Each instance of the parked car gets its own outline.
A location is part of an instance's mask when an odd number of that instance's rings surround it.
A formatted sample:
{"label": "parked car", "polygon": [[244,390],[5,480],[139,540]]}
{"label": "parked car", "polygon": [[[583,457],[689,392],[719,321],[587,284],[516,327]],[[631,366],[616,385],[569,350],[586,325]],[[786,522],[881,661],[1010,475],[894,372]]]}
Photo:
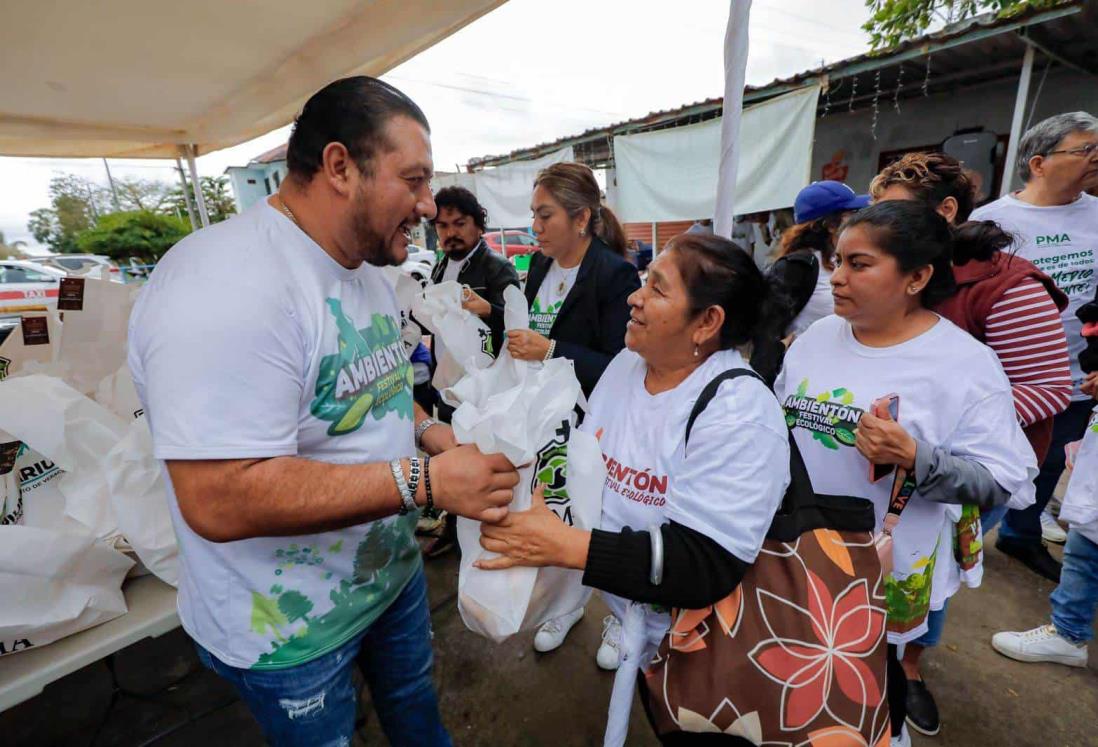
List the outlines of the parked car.
{"label": "parked car", "polygon": [[102,268],[103,277],[118,282],[124,282],[124,278],[117,263],[104,255],[82,254],[56,254],[34,259],[40,264],[55,268],[71,275],[85,275],[98,268]]}
{"label": "parked car", "polygon": [[27,260],[1,260],[0,265],[0,316],[10,316],[29,311],[42,311],[56,307],[59,293],[60,279],[67,275],[64,271]]}
{"label": "parked car", "polygon": [[505,256],[509,259],[517,255],[528,255],[540,250],[537,240],[527,232],[518,230],[509,230],[501,232],[497,230],[485,233],[484,239],[490,248],[498,253],[504,254],[504,238],[506,242],[506,252]]}

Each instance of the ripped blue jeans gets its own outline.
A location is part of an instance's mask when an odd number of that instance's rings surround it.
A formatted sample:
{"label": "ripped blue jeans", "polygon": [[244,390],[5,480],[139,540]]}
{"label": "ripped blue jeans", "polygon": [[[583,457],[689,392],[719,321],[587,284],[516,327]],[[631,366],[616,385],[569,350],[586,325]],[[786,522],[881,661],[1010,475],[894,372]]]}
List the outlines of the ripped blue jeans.
{"label": "ripped blue jeans", "polygon": [[429,747],[450,747],[451,739],[442,724],[432,678],[433,657],[425,578],[421,568],[389,608],[367,629],[336,650],[301,665],[279,670],[254,670],[229,667],[196,643],[198,654],[204,665],[232,683],[258,722],[271,747],[345,747],[351,744],[356,712],[357,695],[352,680],[352,667],[357,661],[368,687],[381,726],[390,744]]}

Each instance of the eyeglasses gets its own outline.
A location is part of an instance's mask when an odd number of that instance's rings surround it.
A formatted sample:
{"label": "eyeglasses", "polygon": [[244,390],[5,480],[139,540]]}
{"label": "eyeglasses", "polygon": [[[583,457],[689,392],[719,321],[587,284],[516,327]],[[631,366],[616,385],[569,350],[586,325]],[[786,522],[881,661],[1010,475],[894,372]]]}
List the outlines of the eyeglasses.
{"label": "eyeglasses", "polygon": [[1051,151],[1046,155],[1051,155],[1059,153],[1069,154],[1077,156],[1088,157],[1098,152],[1098,143],[1091,143],[1077,148]]}

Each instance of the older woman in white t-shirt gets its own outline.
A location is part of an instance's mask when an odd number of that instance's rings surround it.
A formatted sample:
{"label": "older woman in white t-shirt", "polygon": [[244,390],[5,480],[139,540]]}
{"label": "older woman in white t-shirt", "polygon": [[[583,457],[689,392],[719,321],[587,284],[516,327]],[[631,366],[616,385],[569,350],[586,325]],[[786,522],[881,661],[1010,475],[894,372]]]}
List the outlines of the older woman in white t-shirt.
{"label": "older woman in white t-shirt", "polygon": [[[680,235],[650,266],[647,284],[629,297],[631,312],[623,350],[610,363],[590,399],[590,411],[582,428],[598,437],[609,471],[603,494],[601,528],[590,532],[568,526],[537,501],[530,511],[510,514],[502,524],[483,526],[482,546],[503,556],[478,564],[485,569],[524,565],[584,569],[584,584],[601,589],[614,615],[605,627],[616,632],[631,600],[665,608],[701,609],[731,594],[755,559],[790,479],[788,433],[779,403],[758,378],[743,377],[724,383],[693,425],[688,452],[683,443],[690,412],[704,387],[724,371],[749,367],[736,348],[748,342],[758,329],[770,300],[766,282],[749,256],[730,241],[713,235]],[[646,650],[653,650],[670,625],[670,615],[649,610],[634,629]],[[620,732],[631,698],[634,677],[618,675],[624,685],[616,684],[610,731]],[[662,563],[652,551],[654,532],[662,543]],[[615,659],[619,642],[612,636]]]}
{"label": "older woman in white t-shirt", "polygon": [[[889,702],[895,744],[908,744],[904,722],[906,682],[896,656],[896,646],[916,639],[925,632],[928,610],[938,609],[957,588],[959,578],[943,583],[934,574],[936,551],[946,520],[946,504],[970,503],[988,507],[1032,495],[1036,459],[1015,418],[1011,387],[994,353],[958,327],[928,309],[955,291],[951,262],[954,236],[946,221],[926,204],[907,201],[880,202],[849,219],[838,238],[835,270],[831,278],[836,315],[819,320],[792,344],[775,387],[817,493],[863,497],[875,505],[879,526],[892,532],[895,566],[883,589],[888,600]],[[906,503],[897,494],[911,495]]]}

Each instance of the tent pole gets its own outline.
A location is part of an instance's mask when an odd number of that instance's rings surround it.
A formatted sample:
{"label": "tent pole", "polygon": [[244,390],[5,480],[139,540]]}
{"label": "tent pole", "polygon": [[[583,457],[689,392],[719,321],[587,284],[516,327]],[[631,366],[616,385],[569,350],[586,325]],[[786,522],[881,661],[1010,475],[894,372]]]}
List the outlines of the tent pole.
{"label": "tent pole", "polygon": [[725,82],[721,123],[721,145],[713,223],[714,234],[726,238],[731,238],[734,222],[736,185],[741,147],[740,130],[749,42],[748,28],[752,0],[732,0],[729,5],[729,12],[723,51]]}
{"label": "tent pole", "polygon": [[659,249],[657,245],[658,233],[658,224],[655,222],[651,222],[651,234],[653,253],[653,259],[658,255]]}
{"label": "tent pole", "polygon": [[1034,46],[1027,41],[1018,85],[1010,134],[1001,181],[1000,197],[1010,193],[1013,182],[1017,158],[1017,152],[1022,130],[1035,53]]}
{"label": "tent pole", "polygon": [[191,184],[198,209],[200,219],[203,227],[208,227],[210,224],[208,213],[196,168],[195,157],[196,147],[188,144],[185,148],[191,180]]}
{"label": "tent pole", "polygon": [[177,156],[176,161],[177,170],[182,187],[182,193],[185,203],[192,230],[193,232],[199,228],[196,218],[188,185],[181,160]]}

